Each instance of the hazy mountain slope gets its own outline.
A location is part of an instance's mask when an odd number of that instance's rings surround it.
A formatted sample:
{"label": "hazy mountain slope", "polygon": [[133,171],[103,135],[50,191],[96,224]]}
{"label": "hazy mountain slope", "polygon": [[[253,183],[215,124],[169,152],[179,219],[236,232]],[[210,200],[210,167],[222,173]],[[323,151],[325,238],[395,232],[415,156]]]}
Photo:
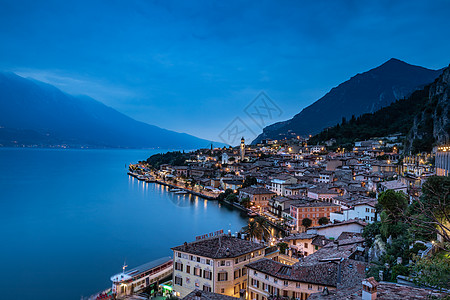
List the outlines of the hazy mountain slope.
{"label": "hazy mountain slope", "polygon": [[341,121],[343,116],[348,119],[353,115],[358,116],[362,114],[374,112],[390,104],[396,100],[404,98],[410,95],[413,91],[421,88],[425,85],[432,82],[441,74],[442,70],[432,70],[417,66],[411,65],[396,59],[392,59],[379,66],[369,71],[356,75],[347,81],[332,89],[324,96],[306,108],[289,120],[283,122],[279,122],[264,128],[263,133],[258,136],[253,143],[258,142],[265,138],[280,139],[291,136],[315,134],[328,127],[335,125]]}
{"label": "hazy mountain slope", "polygon": [[[56,144],[83,145],[99,147],[149,148],[153,147],[170,148],[190,148],[207,147],[210,142],[196,137],[167,130],[137,121],[89,97],[76,97],[69,95],[50,85],[23,78],[12,73],[0,73],[0,128],[0,143],[4,145],[23,144],[27,145],[31,144],[51,145]],[[11,143],[11,138],[15,138],[15,142]]]}

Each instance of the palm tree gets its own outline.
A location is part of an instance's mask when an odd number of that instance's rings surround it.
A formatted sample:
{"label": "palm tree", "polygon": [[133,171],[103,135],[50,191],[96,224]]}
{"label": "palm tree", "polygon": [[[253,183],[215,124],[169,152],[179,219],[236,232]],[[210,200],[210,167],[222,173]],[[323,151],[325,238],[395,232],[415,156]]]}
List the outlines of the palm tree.
{"label": "palm tree", "polygon": [[250,238],[251,241],[254,241],[254,237],[255,238],[260,235],[259,234],[260,229],[257,222],[253,220],[250,220],[244,231],[244,233],[248,234]]}
{"label": "palm tree", "polygon": [[268,241],[270,240],[271,233],[270,226],[266,219],[260,216],[259,216],[255,218],[255,222],[256,221],[259,228],[260,239],[262,240],[263,238]]}

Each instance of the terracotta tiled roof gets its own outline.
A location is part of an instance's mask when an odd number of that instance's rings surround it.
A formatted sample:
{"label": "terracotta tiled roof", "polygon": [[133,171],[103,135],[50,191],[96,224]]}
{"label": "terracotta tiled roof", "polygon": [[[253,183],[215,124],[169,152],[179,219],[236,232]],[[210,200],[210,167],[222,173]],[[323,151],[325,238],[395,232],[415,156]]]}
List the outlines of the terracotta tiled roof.
{"label": "terracotta tiled roof", "polygon": [[198,290],[194,290],[183,298],[183,300],[233,300],[240,299],[233,297],[229,296],[211,292],[202,291]]}
{"label": "terracotta tiled roof", "polygon": [[[263,249],[265,248],[265,246],[249,241],[226,235],[216,236],[218,237],[209,238],[189,243],[172,248],[172,250],[211,258],[215,259],[220,258],[228,258],[240,256],[253,251]],[[229,254],[227,256],[227,249],[229,250]]]}

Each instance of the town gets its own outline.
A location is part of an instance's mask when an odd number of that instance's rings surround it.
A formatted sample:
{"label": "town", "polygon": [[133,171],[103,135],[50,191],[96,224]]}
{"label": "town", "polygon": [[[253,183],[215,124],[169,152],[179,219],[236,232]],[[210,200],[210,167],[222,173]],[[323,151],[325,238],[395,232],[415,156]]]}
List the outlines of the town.
{"label": "town", "polygon": [[146,160],[129,166],[129,174],[141,180],[167,185],[172,192],[183,194],[189,193],[211,200],[217,200],[245,212],[249,218],[248,225],[235,234],[221,230],[197,236],[195,241],[188,241],[172,248],[173,256],[117,275],[113,279],[113,290],[96,298],[107,297],[141,299],[143,295],[185,299],[230,299],[237,298],[255,300],[294,299],[438,299],[448,297],[450,278],[450,215],[448,202],[450,161],[450,148],[445,146],[435,147],[434,152],[411,155],[402,151],[402,135],[396,134],[355,143],[352,149],[341,149],[331,140],[322,145],[310,145],[307,138],[296,137],[280,140],[265,140],[255,145],[246,145],[243,137],[238,147],[210,148],[187,152],[171,152],[155,155]]}

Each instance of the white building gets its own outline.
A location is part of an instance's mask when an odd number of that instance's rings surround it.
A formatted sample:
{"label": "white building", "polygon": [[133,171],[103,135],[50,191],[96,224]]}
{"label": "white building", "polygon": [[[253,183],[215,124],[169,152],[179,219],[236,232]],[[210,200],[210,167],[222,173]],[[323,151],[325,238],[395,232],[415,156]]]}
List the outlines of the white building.
{"label": "white building", "polygon": [[353,219],[359,219],[364,221],[368,223],[372,223],[376,221],[375,216],[379,222],[381,217],[375,213],[375,209],[376,201],[367,201],[355,204],[351,208],[344,209],[340,212],[334,212],[330,213],[330,221],[333,222],[337,221],[341,222],[346,221]]}
{"label": "white building", "polygon": [[268,187],[269,189],[279,195],[285,196],[286,194],[286,187],[295,184],[297,184],[298,180],[295,177],[287,175],[280,175],[280,176],[273,178],[270,183]]}
{"label": "white building", "polygon": [[309,228],[305,231],[309,234],[315,234],[322,235],[329,239],[337,239],[343,232],[362,233],[363,229],[368,224],[360,220],[350,220],[343,222],[334,224],[330,224]]}

